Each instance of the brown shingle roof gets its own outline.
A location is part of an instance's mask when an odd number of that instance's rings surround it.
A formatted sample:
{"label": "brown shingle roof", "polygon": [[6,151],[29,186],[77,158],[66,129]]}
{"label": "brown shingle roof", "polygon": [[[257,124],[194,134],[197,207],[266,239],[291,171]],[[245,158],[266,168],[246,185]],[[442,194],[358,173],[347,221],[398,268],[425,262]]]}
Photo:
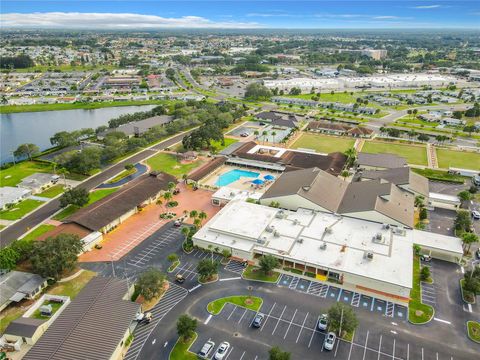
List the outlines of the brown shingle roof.
{"label": "brown shingle roof", "polygon": [[66,223],[75,223],[84,227],[92,231],[98,231],[104,227],[152,197],[158,194],[160,191],[168,189],[168,183],[171,182],[177,183],[175,177],[164,173],[159,173],[155,176],[153,173],[143,175],[130,182],[119,190],[92,204],[86,207],[81,209],[65,220]]}
{"label": "brown shingle roof", "polygon": [[126,281],[114,278],[95,277],[91,280],[71,303],[65,309],[39,340],[24,357],[25,360],[60,360],[109,359],[119,344],[132,321],[140,308],[138,304],[123,299],[128,290]]}
{"label": "brown shingle roof", "polygon": [[395,168],[383,170],[371,170],[363,171],[360,175],[362,179],[383,179],[394,184],[399,185],[407,185],[413,191],[423,195],[423,196],[428,197],[429,193],[429,186],[428,179],[414,172],[408,167],[402,167],[398,168]]}
{"label": "brown shingle roof", "polygon": [[335,123],[323,121],[313,121],[308,124],[308,128],[309,130],[320,129],[331,130],[338,131],[342,131],[344,132],[350,129],[351,129],[351,127],[347,125],[339,123]]}
{"label": "brown shingle roof", "polygon": [[195,170],[190,174],[188,175],[188,179],[190,180],[197,181],[201,180],[203,178],[225,163],[227,157],[221,156],[213,159],[201,167]]}

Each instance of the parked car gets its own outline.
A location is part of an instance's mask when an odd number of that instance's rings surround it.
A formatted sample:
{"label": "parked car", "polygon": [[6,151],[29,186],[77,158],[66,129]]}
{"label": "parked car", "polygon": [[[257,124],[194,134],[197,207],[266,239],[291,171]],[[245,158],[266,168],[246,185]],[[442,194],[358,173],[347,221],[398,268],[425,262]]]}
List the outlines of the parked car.
{"label": "parked car", "polygon": [[185,280],[186,279],[182,276],[184,275],[178,274],[177,274],[175,278],[176,282],[181,283],[183,283]]}
{"label": "parked car", "polygon": [[180,193],[180,189],[179,188],[175,188],[173,191],[173,195],[176,195]]}
{"label": "parked car", "polygon": [[230,347],[230,344],[227,342],[225,341],[221,343],[216,352],[214,356],[214,359],[217,360],[223,360]]}
{"label": "parked car", "polygon": [[240,136],[243,137],[247,137],[250,135],[247,133],[241,133]]}
{"label": "parked car", "polygon": [[479,220],[480,218],[480,212],[475,210],[473,211],[472,212],[472,216],[475,220]]}
{"label": "parked car", "polygon": [[260,328],[262,324],[265,317],[265,315],[261,313],[257,313],[257,314],[254,319],[252,323],[252,326],[256,328]]}
{"label": "parked car", "polygon": [[322,331],[326,331],[328,327],[328,315],[326,314],[322,314],[318,321],[318,322],[317,326],[318,330]]}
{"label": "parked car", "polygon": [[178,220],[175,220],[174,225],[176,227],[180,227],[182,225],[182,221]]}
{"label": "parked car", "polygon": [[480,259],[480,248],[478,249],[477,250],[475,253],[477,259]]}
{"label": "parked car", "polygon": [[432,259],[433,258],[429,255],[424,255],[426,254],[420,256],[421,261],[428,262],[430,262]]}
{"label": "parked car", "polygon": [[198,352],[199,357],[203,358],[207,358],[214,348],[215,347],[215,343],[214,342],[209,340],[203,345],[202,349]]}
{"label": "parked car", "polygon": [[477,186],[480,186],[480,175],[477,175],[472,178],[472,183]]}
{"label": "parked car", "polygon": [[329,332],[325,338],[323,346],[325,349],[331,351],[333,348],[336,340],[336,336],[335,333],[331,332]]}

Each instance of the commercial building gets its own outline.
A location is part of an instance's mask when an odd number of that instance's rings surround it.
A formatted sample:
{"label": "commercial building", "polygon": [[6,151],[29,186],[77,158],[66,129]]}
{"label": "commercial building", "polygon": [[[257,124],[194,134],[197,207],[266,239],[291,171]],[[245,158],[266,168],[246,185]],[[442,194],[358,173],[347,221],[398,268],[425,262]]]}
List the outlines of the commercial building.
{"label": "commercial building", "polygon": [[269,254],[279,259],[281,266],[280,272],[289,273],[291,269],[296,269],[297,276],[320,282],[332,283],[341,288],[381,299],[393,303],[407,305],[412,286],[413,256],[413,243],[421,244],[425,252],[431,252],[433,256],[441,252],[444,259],[457,262],[461,257],[462,248],[460,239],[449,237],[439,237],[420,231],[362,220],[344,217],[337,214],[326,213],[300,207],[296,212],[274,208],[237,200],[232,200],[193,236],[194,245],[204,248],[213,247],[230,251],[233,257],[256,264],[261,256]]}
{"label": "commercial building", "polygon": [[114,131],[118,131],[122,132],[129,137],[138,136],[143,134],[154,127],[159,126],[163,126],[173,121],[175,117],[166,115],[160,115],[158,116],[154,116],[143,120],[132,122],[119,126],[118,128],[110,129],[100,135],[99,138],[103,138],[107,134]]}
{"label": "commercial building", "polygon": [[344,216],[399,226],[413,227],[414,215],[414,197],[411,193],[404,191],[392,183],[376,180],[354,182],[350,183],[317,168],[311,168],[302,170],[292,171],[281,175],[264,194],[260,200],[261,204],[268,205],[273,202],[278,204],[281,208],[293,210],[304,208],[344,215]]}
{"label": "commercial building", "polygon": [[382,170],[402,167],[406,167],[407,165],[406,159],[397,155],[391,154],[375,154],[371,153],[359,152],[357,157],[356,164],[357,168],[361,170]]}
{"label": "commercial building", "polygon": [[140,305],[128,300],[130,294],[127,281],[114,278],[95,277],[83,288],[77,296],[66,308],[25,356],[23,360],[60,360],[67,359],[72,360],[95,359],[120,359],[122,347],[135,325],[135,316],[140,310]]}

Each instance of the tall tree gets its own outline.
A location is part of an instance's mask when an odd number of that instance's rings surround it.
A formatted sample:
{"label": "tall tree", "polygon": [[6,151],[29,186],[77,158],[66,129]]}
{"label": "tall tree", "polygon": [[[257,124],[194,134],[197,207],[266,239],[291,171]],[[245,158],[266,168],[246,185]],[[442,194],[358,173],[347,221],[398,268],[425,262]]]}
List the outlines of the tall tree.
{"label": "tall tree", "polygon": [[328,312],[329,322],[329,330],[337,332],[339,336],[343,335],[339,332],[346,332],[351,333],[357,328],[358,324],[358,320],[352,307],[340,302],[338,302],[331,307]]}
{"label": "tall tree", "polygon": [[165,276],[160,270],[153,268],[149,268],[144,272],[140,275],[137,281],[136,286],[139,292],[147,302],[157,297],[162,293],[164,285]]}
{"label": "tall tree", "polygon": [[183,314],[178,318],[177,323],[177,333],[180,338],[184,341],[190,339],[193,335],[197,327],[197,320],[191,317],[186,314]]}
{"label": "tall tree", "polygon": [[279,262],[277,258],[272,255],[263,255],[259,262],[260,269],[266,274],[270,273],[276,268],[279,266]]}
{"label": "tall tree", "polygon": [[65,193],[59,199],[61,207],[65,207],[69,205],[74,205],[80,207],[84,206],[88,203],[90,194],[89,193],[86,189],[80,188],[75,188],[65,191]]}
{"label": "tall tree", "polygon": [[15,157],[21,158],[28,157],[29,160],[32,160],[32,158],[35,154],[39,152],[39,148],[37,145],[30,143],[26,143],[18,146],[14,153],[13,153]]}

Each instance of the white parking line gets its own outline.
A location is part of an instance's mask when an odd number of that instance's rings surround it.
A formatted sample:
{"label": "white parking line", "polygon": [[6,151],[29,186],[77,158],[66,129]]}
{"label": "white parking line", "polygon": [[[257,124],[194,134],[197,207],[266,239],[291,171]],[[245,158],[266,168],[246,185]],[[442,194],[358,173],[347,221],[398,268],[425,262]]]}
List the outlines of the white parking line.
{"label": "white parking line", "polygon": [[228,321],[230,318],[233,314],[237,308],[236,306],[235,306],[230,314],[227,319]]}
{"label": "white parking line", "polygon": [[364,347],[363,360],[365,360],[365,359],[367,348],[368,339],[369,335],[369,331],[367,330],[366,338]]}
{"label": "white parking line", "polygon": [[230,352],[229,353],[225,355],[225,359],[227,359],[229,355],[233,352],[233,345],[230,349]]}
{"label": "white parking line", "polygon": [[286,304],[279,318],[278,319],[274,329],[272,332],[272,334],[273,336],[275,332],[282,317],[287,307]]}
{"label": "white parking line", "polygon": [[207,318],[205,322],[204,323],[205,325],[208,324],[211,319],[213,315],[211,313]]}
{"label": "white parking line", "polygon": [[297,312],[297,310],[296,308],[293,316],[288,327],[286,332],[284,336],[284,340],[285,339],[287,335],[293,321]]}
{"label": "white parking line", "polygon": [[260,330],[261,331],[263,331],[263,329],[269,318],[271,313],[273,310],[276,304],[276,302],[275,302],[272,307],[269,311],[269,312],[266,319],[263,324]]}
{"label": "white parking line", "polygon": [[304,326],[307,318],[309,314],[308,311],[307,313],[302,324],[302,326],[297,337],[296,342],[297,344],[298,342],[298,341],[302,332]]}
{"label": "white parking line", "polygon": [[[310,347],[314,336],[317,331],[318,330],[314,329],[312,332],[312,333],[308,346],[309,349]],[[320,318],[320,316],[318,316],[317,321],[315,324],[315,327],[316,327]]]}
{"label": "white parking line", "polygon": [[393,347],[392,360],[395,360],[395,347],[396,341],[394,337],[393,343]]}
{"label": "white parking line", "polygon": [[440,322],[447,324],[449,324],[450,326],[451,322],[446,320],[445,320],[434,317],[434,320]]}
{"label": "white parking line", "polygon": [[240,360],[242,360],[245,354],[245,351],[244,351],[239,359]]}
{"label": "white parking line", "polygon": [[377,360],[381,359],[380,358],[381,347],[382,339],[382,335],[380,335],[379,346],[378,351],[378,355]]}
{"label": "white parking line", "polygon": [[245,314],[246,314],[248,309],[247,310],[246,307],[244,312],[238,321],[239,324],[242,320]]}

